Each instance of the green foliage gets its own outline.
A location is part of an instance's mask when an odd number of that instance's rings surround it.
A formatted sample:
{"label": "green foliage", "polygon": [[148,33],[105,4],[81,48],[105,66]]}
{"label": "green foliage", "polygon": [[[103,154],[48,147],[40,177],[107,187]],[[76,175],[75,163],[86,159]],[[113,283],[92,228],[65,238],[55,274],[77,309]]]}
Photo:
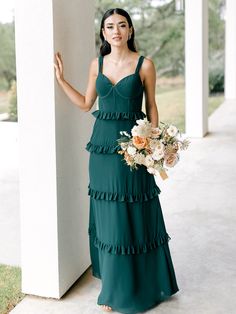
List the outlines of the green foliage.
{"label": "green foliage", "polygon": [[16,81],[12,81],[11,90],[10,88],[9,95],[9,102],[10,104],[9,109],[9,120],[12,121],[17,121],[17,100],[16,85]]}
{"label": "green foliage", "polygon": [[224,90],[224,56],[225,34],[225,22],[221,19],[222,7],[222,0],[210,0],[209,3],[209,63],[209,93],[211,94],[225,91]]}
{"label": "green foliage", "polygon": [[215,93],[224,92],[224,66],[222,54],[216,55],[218,54],[216,54],[212,56],[212,59],[210,59],[209,66],[209,92],[210,94]]}
{"label": "green foliage", "polygon": [[15,54],[15,44],[14,27],[14,23],[10,23],[2,24],[0,22],[0,75],[0,79],[2,87],[6,87],[7,91],[10,88],[12,80],[16,80]]}
{"label": "green foliage", "polygon": [[95,18],[96,38],[97,54],[99,54],[100,38],[99,39],[100,22],[105,11],[111,8],[120,7],[128,11],[134,24],[135,34],[135,40],[136,46],[141,55],[143,54],[152,58],[152,59],[158,67],[158,72],[159,76],[166,75],[170,76],[184,73],[184,16],[175,14],[175,7],[173,1],[160,7],[154,7],[151,0],[118,0],[114,1],[106,0],[96,0],[96,14]]}
{"label": "green foliage", "polygon": [[[184,76],[185,67],[184,62],[185,57],[184,52],[184,14],[176,14],[175,9],[174,0],[159,7],[154,6],[152,0],[95,0],[95,25],[97,54],[99,54],[100,41],[99,34],[101,19],[106,10],[111,8],[120,7],[128,11],[133,21],[135,32],[135,42],[139,53],[151,58],[157,67],[158,77],[163,77]],[[219,92],[224,90],[224,27],[224,22],[221,18],[222,4],[222,0],[209,0],[209,93]],[[0,25],[0,89],[8,90],[13,86],[16,79],[15,56],[14,29],[14,22]],[[16,95],[12,91],[10,110],[10,119],[17,119]]]}
{"label": "green foliage", "polygon": [[[95,25],[97,54],[99,53],[100,40],[99,36],[100,22],[105,11],[111,8],[120,7],[128,11],[134,24],[136,45],[140,53],[152,58],[157,67],[158,76],[170,76],[184,75],[184,61],[185,57],[184,44],[184,14],[176,14],[174,0],[159,7],[154,7],[151,0],[98,0],[95,1],[96,7]],[[211,77],[215,76],[216,71],[210,62],[214,62],[214,55],[218,54],[224,50],[224,22],[221,18],[222,0],[209,0],[209,57],[210,61],[209,68]],[[219,77],[217,73],[217,78]]]}

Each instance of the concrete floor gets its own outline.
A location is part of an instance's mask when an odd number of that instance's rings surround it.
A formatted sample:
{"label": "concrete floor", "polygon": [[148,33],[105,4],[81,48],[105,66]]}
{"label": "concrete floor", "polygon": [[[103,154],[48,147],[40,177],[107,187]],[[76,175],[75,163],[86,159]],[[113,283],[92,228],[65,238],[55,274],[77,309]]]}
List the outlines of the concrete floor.
{"label": "concrete floor", "polygon": [[[171,314],[231,314],[236,313],[236,248],[235,244],[236,226],[236,196],[235,192],[236,178],[235,162],[236,154],[236,103],[228,102],[221,105],[211,116],[209,122],[209,134],[202,139],[191,139],[191,145],[188,151],[182,153],[181,162],[169,174],[170,178],[163,182],[157,177],[157,182],[162,191],[160,197],[167,229],[171,239],[169,243],[180,291],[168,300],[146,313]],[[60,300],[49,299],[32,296],[28,296],[11,311],[12,314],[90,314],[101,313],[96,301],[101,288],[100,280],[91,276],[91,269],[89,269]]]}
{"label": "concrete floor", "polygon": [[6,122],[0,121],[0,263],[10,265],[20,266],[20,229],[19,194],[19,173],[18,144],[18,123],[14,122]]}

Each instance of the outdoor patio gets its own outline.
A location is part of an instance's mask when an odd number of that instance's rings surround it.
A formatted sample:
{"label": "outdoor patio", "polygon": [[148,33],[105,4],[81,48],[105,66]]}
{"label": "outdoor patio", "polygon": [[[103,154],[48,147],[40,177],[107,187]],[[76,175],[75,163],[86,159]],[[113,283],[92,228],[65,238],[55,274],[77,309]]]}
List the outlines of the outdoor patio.
{"label": "outdoor patio", "polygon": [[[211,116],[209,120],[209,134],[202,138],[192,138],[190,148],[182,154],[182,159],[178,166],[169,173],[169,179],[162,182],[157,178],[161,191],[160,197],[167,229],[172,239],[169,243],[180,291],[165,302],[146,313],[171,314],[183,313],[190,314],[235,314],[236,302],[236,268],[235,264],[236,256],[235,240],[236,230],[235,226],[236,218],[236,197],[235,192],[236,172],[234,164],[236,153],[236,102],[227,101],[220,106]],[[101,288],[101,281],[91,276],[90,267],[60,300],[43,298],[29,295],[12,310],[11,314],[44,314],[48,313],[57,314],[89,314],[102,313],[96,304],[97,297]],[[0,237],[4,236],[1,231]]]}

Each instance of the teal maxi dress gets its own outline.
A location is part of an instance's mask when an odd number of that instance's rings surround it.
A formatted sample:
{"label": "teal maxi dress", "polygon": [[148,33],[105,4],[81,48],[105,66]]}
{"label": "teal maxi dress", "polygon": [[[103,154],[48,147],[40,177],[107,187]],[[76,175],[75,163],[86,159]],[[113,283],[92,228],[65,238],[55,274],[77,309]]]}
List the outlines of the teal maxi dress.
{"label": "teal maxi dress", "polygon": [[122,313],[140,313],[152,308],[178,291],[177,283],[168,244],[170,237],[166,230],[159,198],[160,189],[155,182],[154,176],[146,171],[146,167],[142,166],[137,170],[131,171],[129,166],[124,163],[123,156],[117,153],[119,149],[117,140],[120,136],[120,131],[125,130],[129,132],[136,123],[135,119],[141,119],[146,116],[142,109],[142,103],[144,88],[139,73],[144,57],[140,56],[134,73],[123,78],[114,84],[102,73],[103,57],[99,55],[99,70],[96,82],[96,88],[99,99],[99,109],[92,112],[95,120],[91,137],[85,148],[89,153],[89,175],[88,194],[90,198],[89,224],[88,230],[92,268],[92,276],[101,279],[102,287],[96,304],[104,304],[112,307],[114,311]]}

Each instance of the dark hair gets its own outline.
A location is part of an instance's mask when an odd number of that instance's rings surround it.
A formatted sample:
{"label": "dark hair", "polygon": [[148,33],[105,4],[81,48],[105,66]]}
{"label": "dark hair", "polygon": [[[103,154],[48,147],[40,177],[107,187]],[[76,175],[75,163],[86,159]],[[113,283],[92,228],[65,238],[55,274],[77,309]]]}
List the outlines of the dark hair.
{"label": "dark hair", "polygon": [[126,11],[120,8],[114,8],[106,11],[103,16],[101,21],[100,32],[100,37],[102,41],[102,43],[100,47],[100,54],[103,56],[109,54],[111,51],[111,47],[109,43],[105,40],[103,35],[102,28],[104,28],[104,21],[110,16],[114,14],[118,14],[123,16],[127,19],[129,27],[133,26],[132,27],[132,32],[131,37],[127,42],[128,48],[132,51],[137,52],[136,47],[134,41],[134,36],[135,36],[133,24],[130,16]]}

